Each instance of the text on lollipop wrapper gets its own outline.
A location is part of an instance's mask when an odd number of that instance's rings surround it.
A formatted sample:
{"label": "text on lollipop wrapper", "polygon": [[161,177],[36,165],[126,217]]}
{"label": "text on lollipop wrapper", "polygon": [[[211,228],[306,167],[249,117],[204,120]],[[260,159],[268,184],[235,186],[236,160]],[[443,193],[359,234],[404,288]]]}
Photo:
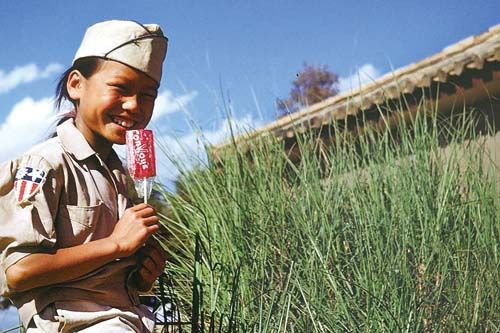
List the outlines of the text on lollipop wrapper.
{"label": "text on lollipop wrapper", "polygon": [[127,132],[126,136],[127,148],[127,156],[130,174],[134,179],[146,178],[155,176],[156,172],[155,167],[154,144],[152,131],[148,130],[132,130]]}
{"label": "text on lollipop wrapper", "polygon": [[148,150],[145,143],[141,143],[140,136],[136,134],[132,136],[135,155],[137,157],[137,161],[142,168],[143,169],[149,168],[148,167],[148,162],[146,159]]}

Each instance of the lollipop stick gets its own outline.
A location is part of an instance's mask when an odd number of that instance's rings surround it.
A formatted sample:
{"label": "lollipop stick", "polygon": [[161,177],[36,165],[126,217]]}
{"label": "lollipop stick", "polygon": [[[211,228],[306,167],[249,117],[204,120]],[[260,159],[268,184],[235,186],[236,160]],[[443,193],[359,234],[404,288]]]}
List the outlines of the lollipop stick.
{"label": "lollipop stick", "polygon": [[148,192],[147,185],[148,187],[147,179],[145,176],[143,183],[143,189],[144,203],[147,204],[148,202]]}

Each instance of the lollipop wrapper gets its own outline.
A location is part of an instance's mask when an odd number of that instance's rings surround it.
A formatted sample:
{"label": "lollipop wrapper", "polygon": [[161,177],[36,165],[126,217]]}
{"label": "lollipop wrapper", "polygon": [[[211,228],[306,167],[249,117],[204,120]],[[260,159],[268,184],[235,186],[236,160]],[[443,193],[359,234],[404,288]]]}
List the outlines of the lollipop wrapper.
{"label": "lollipop wrapper", "polygon": [[150,195],[154,179],[156,175],[156,165],[153,134],[151,130],[131,130],[126,132],[127,162],[130,175],[134,181],[135,188],[140,198],[146,198]]}

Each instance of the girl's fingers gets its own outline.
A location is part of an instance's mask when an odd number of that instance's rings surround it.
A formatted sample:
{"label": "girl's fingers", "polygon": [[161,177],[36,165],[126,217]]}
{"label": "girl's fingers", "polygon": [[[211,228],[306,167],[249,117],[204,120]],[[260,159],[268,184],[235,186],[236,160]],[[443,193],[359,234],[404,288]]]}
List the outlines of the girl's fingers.
{"label": "girl's fingers", "polygon": [[145,280],[151,282],[155,280],[156,278],[153,273],[146,268],[147,267],[142,266],[138,271],[143,280]]}
{"label": "girl's fingers", "polygon": [[154,257],[157,262],[161,262],[163,264],[167,259],[167,255],[165,251],[163,249],[158,243],[154,242],[147,246],[147,247],[151,249],[150,252]]}
{"label": "girl's fingers", "polygon": [[161,255],[158,255],[151,258],[152,257],[150,257],[154,263],[154,264],[156,268],[159,272],[163,271],[163,270],[165,267],[165,259],[164,261]]}
{"label": "girl's fingers", "polygon": [[164,268],[166,260],[167,260],[166,255],[166,253],[157,249],[154,249],[153,254],[154,261],[160,265],[162,269]]}
{"label": "girl's fingers", "polygon": [[153,281],[154,280],[164,271],[158,267],[157,266],[152,260],[148,259],[143,261],[141,266],[139,270],[139,272],[143,277]]}
{"label": "girl's fingers", "polygon": [[148,253],[143,254],[143,264],[149,268],[151,269],[149,270],[155,269],[160,272],[164,270],[165,264],[165,260],[163,256],[156,250],[153,251]]}
{"label": "girl's fingers", "polygon": [[145,224],[145,225],[149,226],[155,224],[157,224],[159,222],[159,218],[155,215],[151,216],[142,218]]}
{"label": "girl's fingers", "polygon": [[140,204],[132,206],[133,207],[127,208],[130,209],[132,211],[139,211],[147,207],[151,207],[150,206],[144,203],[140,203]]}
{"label": "girl's fingers", "polygon": [[147,248],[151,247],[155,251],[161,256],[161,261],[166,261],[167,259],[167,254],[163,248],[159,243],[158,241],[153,238],[150,238],[147,243]]}
{"label": "girl's fingers", "polygon": [[145,257],[142,262],[142,267],[146,268],[146,269],[152,273],[159,270],[155,262],[149,257]]}
{"label": "girl's fingers", "polygon": [[157,224],[152,224],[154,225],[147,226],[147,231],[149,235],[150,235],[159,231],[160,229],[159,225]]}
{"label": "girl's fingers", "polygon": [[135,212],[139,218],[140,217],[144,218],[147,217],[156,216],[156,212],[154,208],[150,207],[146,207],[142,209]]}
{"label": "girl's fingers", "polygon": [[147,204],[143,203],[138,204],[130,208],[129,209],[133,212],[138,213],[139,216],[143,217],[152,215],[156,214],[156,210],[151,206]]}

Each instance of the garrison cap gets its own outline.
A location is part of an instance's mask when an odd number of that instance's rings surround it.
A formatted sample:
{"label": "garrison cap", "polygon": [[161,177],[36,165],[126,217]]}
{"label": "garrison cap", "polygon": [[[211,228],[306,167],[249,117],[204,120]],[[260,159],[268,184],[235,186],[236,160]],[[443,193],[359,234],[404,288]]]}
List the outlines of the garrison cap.
{"label": "garrison cap", "polygon": [[136,69],[144,73],[152,78],[158,83],[160,82],[162,73],[162,65],[166,55],[168,43],[168,39],[157,24],[143,24],[133,21],[112,20],[102,22],[92,25],[86,31],[80,46],[73,60],[73,65],[77,59],[93,56],[120,62]]}

